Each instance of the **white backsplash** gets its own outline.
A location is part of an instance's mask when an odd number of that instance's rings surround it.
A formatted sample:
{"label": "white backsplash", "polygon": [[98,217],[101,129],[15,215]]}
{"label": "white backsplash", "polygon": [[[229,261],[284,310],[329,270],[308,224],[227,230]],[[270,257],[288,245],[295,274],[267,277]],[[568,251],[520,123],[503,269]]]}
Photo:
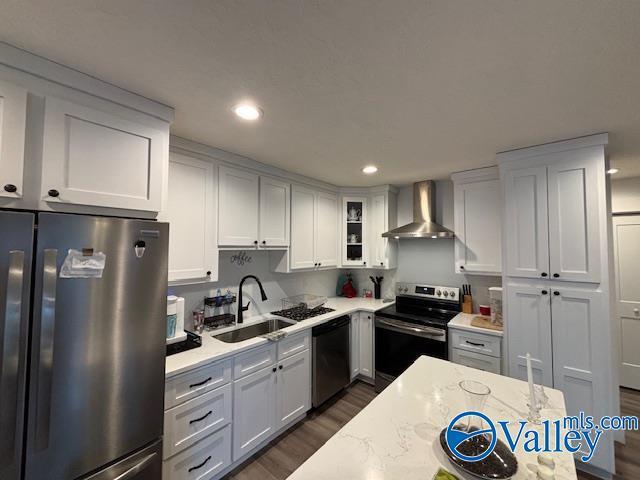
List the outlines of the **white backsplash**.
{"label": "white backsplash", "polygon": [[[215,296],[218,287],[224,294],[228,288],[237,295],[239,282],[245,275],[252,274],[259,278],[268,297],[267,301],[262,302],[258,285],[253,279],[248,279],[245,283],[243,289],[243,300],[245,304],[251,300],[249,310],[244,313],[245,318],[280,309],[282,298],[304,293],[308,293],[329,296],[335,296],[336,286],[339,270],[334,270],[285,274],[274,273],[269,270],[269,253],[265,251],[258,251],[246,250],[245,255],[252,261],[246,261],[243,266],[231,261],[233,256],[240,252],[234,251],[221,251],[219,262],[219,281],[214,283],[168,287],[169,294],[185,297],[185,325],[187,329],[192,328],[192,311],[197,308],[202,308],[205,296]],[[232,313],[236,313],[237,303],[232,306]]]}

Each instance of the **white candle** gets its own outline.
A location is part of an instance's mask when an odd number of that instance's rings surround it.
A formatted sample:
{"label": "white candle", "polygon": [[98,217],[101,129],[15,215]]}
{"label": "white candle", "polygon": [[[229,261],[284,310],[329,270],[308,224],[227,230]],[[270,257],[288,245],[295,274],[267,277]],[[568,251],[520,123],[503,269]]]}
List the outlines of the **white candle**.
{"label": "white candle", "polygon": [[533,377],[531,361],[531,357],[530,353],[526,353],[526,362],[528,382],[529,390],[530,402],[530,406],[532,409],[537,407],[535,397],[535,393]]}

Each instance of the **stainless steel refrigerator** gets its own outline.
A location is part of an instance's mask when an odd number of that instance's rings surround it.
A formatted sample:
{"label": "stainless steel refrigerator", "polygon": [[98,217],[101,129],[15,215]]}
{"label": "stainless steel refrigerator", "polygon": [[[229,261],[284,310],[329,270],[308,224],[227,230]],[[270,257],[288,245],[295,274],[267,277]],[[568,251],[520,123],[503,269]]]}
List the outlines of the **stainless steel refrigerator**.
{"label": "stainless steel refrigerator", "polygon": [[[26,480],[90,478],[94,480],[148,480],[161,478],[161,438],[163,421],[168,225],[152,221],[65,214],[0,211],[0,478],[4,480]],[[103,269],[87,261],[83,258],[103,258]]]}

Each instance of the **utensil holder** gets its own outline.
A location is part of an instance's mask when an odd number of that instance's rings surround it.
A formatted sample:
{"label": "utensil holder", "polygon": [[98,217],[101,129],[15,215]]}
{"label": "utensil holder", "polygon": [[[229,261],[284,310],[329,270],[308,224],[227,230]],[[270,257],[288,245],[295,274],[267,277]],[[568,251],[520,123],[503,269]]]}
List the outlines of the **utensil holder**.
{"label": "utensil holder", "polygon": [[374,298],[377,299],[381,299],[381,285],[379,284],[374,284]]}

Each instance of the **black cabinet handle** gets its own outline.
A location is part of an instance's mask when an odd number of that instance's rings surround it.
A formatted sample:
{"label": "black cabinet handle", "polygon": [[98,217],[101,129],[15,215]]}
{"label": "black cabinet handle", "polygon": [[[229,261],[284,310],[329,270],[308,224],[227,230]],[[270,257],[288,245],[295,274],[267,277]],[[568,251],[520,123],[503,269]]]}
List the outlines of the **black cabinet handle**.
{"label": "black cabinet handle", "polygon": [[55,189],[51,189],[47,191],[48,195],[48,196],[53,197],[55,197],[54,198],[59,196],[59,191]]}
{"label": "black cabinet handle", "polygon": [[318,262],[318,266],[321,266],[323,264],[319,263]]}
{"label": "black cabinet handle", "polygon": [[207,271],[206,274],[206,276],[209,276],[213,273],[211,271]]}
{"label": "black cabinet handle", "polygon": [[266,240],[263,240],[262,243],[264,245],[266,245]]}
{"label": "black cabinet handle", "polygon": [[319,264],[318,263],[314,263],[314,267],[317,267]]}
{"label": "black cabinet handle", "polygon": [[189,387],[190,389],[196,387],[204,385],[211,380],[212,380],[212,377],[208,377],[208,378],[204,380],[201,382],[189,385]]}
{"label": "black cabinet handle", "polygon": [[366,265],[367,264],[366,260],[364,263],[363,261],[363,265]]}
{"label": "black cabinet handle", "polygon": [[559,296],[560,294],[560,292],[559,291],[555,291],[552,293],[556,296]]}
{"label": "black cabinet handle", "polygon": [[211,410],[206,413],[206,414],[199,418],[189,421],[189,424],[191,424],[199,422],[203,420],[213,413]]}
{"label": "black cabinet handle", "polygon": [[462,265],[461,264],[459,268],[462,270],[463,270],[466,268]]}
{"label": "black cabinet handle", "polygon": [[212,458],[210,454],[200,465],[195,466],[188,469],[188,473],[189,473],[202,467]]}
{"label": "black cabinet handle", "polygon": [[380,262],[380,265],[383,266],[384,266],[384,262]]}
{"label": "black cabinet handle", "polygon": [[273,367],[272,370],[272,372],[276,372],[277,368],[275,367]]}
{"label": "black cabinet handle", "polygon": [[279,369],[282,370],[283,368],[282,364],[281,366],[280,364]]}
{"label": "black cabinet handle", "polygon": [[547,295],[548,291],[547,290],[543,290],[541,291],[542,295]]}
{"label": "black cabinet handle", "polygon": [[561,276],[557,273],[554,273],[553,276],[554,278],[558,278]]}
{"label": "black cabinet handle", "polygon": [[548,276],[547,272],[542,272],[541,275],[542,277],[546,277]]}
{"label": "black cabinet handle", "polygon": [[14,193],[17,191],[17,187],[15,185],[11,184],[7,184],[4,186],[4,190],[9,193]]}
{"label": "black cabinet handle", "polygon": [[253,244],[254,242],[254,245],[258,245],[258,240],[254,240]]}
{"label": "black cabinet handle", "polygon": [[473,346],[483,347],[486,345],[482,343],[475,343],[467,340],[466,343],[469,344]]}

